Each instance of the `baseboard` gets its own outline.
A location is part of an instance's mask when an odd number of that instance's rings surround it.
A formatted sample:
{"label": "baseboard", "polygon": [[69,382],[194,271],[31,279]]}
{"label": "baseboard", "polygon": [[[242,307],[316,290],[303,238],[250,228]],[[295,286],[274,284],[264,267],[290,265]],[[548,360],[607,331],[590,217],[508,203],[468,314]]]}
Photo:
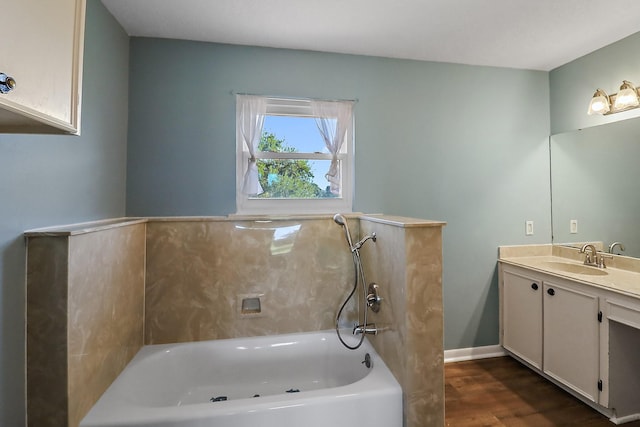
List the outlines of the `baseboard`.
{"label": "baseboard", "polygon": [[448,363],[462,361],[505,356],[508,355],[501,345],[492,345],[490,346],[475,347],[469,348],[446,350],[444,352],[444,363]]}
{"label": "baseboard", "polygon": [[632,421],[640,420],[640,413],[636,414],[634,414],[621,417],[615,417],[610,418],[610,421],[615,424],[618,425],[626,423]]}

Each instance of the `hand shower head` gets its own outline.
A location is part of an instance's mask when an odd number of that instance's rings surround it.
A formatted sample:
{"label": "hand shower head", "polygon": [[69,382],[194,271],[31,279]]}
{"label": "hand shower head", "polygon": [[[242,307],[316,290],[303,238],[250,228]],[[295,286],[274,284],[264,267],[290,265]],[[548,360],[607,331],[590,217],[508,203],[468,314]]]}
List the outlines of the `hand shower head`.
{"label": "hand shower head", "polygon": [[346,218],[342,215],[338,213],[334,215],[333,219],[336,223],[344,228],[345,236],[346,239],[349,246],[349,248],[353,253],[353,245],[349,229],[348,227]]}
{"label": "hand shower head", "polygon": [[345,217],[341,214],[338,213],[333,216],[333,220],[339,225],[344,226],[346,225],[346,221]]}

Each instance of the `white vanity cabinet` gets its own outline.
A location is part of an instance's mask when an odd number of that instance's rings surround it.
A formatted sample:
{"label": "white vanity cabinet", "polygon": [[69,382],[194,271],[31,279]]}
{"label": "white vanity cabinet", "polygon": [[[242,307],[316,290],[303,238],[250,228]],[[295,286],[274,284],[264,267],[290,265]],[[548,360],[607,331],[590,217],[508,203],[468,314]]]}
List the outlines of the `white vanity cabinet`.
{"label": "white vanity cabinet", "polygon": [[543,326],[543,372],[574,390],[593,402],[599,402],[599,392],[598,387],[600,379],[599,360],[599,300],[597,296],[582,289],[577,289],[569,283],[552,280],[544,281],[543,303]]}
{"label": "white vanity cabinet", "polygon": [[502,266],[501,293],[502,314],[501,326],[503,347],[535,368],[593,402],[599,401],[599,303],[598,297],[577,287],[570,282],[511,266]]}
{"label": "white vanity cabinet", "polygon": [[[541,375],[555,383],[603,414],[617,425],[640,419],[640,399],[637,394],[640,389],[640,261],[637,265],[624,258],[615,260],[631,269],[586,267],[574,255],[581,255],[575,250],[566,250],[567,258],[546,254],[526,256],[501,257],[499,267],[500,317],[500,343],[509,353]],[[527,250],[538,250],[534,247]]]}
{"label": "white vanity cabinet", "polygon": [[79,133],[85,5],[85,0],[59,0],[53,1],[21,0],[12,3],[0,27],[0,39],[4,41],[0,59],[0,74],[0,83],[10,76],[15,82],[15,87],[10,91],[6,85],[0,87],[5,93],[0,93],[0,133]]}
{"label": "white vanity cabinet", "polygon": [[503,347],[538,369],[542,369],[542,342],[543,338],[542,331],[543,322],[542,317],[542,281],[522,272],[505,269],[502,294],[503,302]]}

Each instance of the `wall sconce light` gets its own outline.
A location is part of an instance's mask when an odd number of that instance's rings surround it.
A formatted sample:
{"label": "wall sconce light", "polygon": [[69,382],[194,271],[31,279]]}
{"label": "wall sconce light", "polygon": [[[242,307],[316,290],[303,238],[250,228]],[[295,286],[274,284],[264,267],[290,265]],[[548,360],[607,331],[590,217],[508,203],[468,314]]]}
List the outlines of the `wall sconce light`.
{"label": "wall sconce light", "polygon": [[592,98],[589,105],[588,114],[592,115],[596,114],[605,115],[621,112],[640,107],[640,103],[638,91],[634,85],[630,81],[623,80],[623,84],[620,87],[618,94],[607,95],[605,91],[601,89],[597,89]]}
{"label": "wall sconce light", "polygon": [[628,81],[624,80],[617,95],[615,99],[614,106],[614,110],[620,110],[632,108],[636,107],[640,104],[637,91],[634,85]]}
{"label": "wall sconce light", "polygon": [[610,100],[608,95],[601,89],[597,89],[592,98],[589,105],[588,112],[589,115],[600,114],[606,114],[610,112]]}

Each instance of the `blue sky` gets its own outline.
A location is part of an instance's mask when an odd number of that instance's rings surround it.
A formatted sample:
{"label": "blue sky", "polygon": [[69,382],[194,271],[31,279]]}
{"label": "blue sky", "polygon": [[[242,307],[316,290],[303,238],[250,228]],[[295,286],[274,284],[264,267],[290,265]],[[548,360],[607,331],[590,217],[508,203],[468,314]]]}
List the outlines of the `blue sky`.
{"label": "blue sky", "polygon": [[[265,119],[263,130],[274,134],[279,139],[284,139],[287,146],[295,147],[298,152],[328,152],[315,122],[315,119],[311,118],[284,116],[266,116]],[[314,182],[321,188],[325,188],[328,184],[324,176],[330,166],[330,161],[311,161]]]}
{"label": "blue sky", "polygon": [[327,152],[324,142],[318,130],[315,119],[302,117],[280,116],[266,116],[264,124],[264,131],[273,133],[280,139],[285,139],[286,145],[296,147],[298,152]]}

